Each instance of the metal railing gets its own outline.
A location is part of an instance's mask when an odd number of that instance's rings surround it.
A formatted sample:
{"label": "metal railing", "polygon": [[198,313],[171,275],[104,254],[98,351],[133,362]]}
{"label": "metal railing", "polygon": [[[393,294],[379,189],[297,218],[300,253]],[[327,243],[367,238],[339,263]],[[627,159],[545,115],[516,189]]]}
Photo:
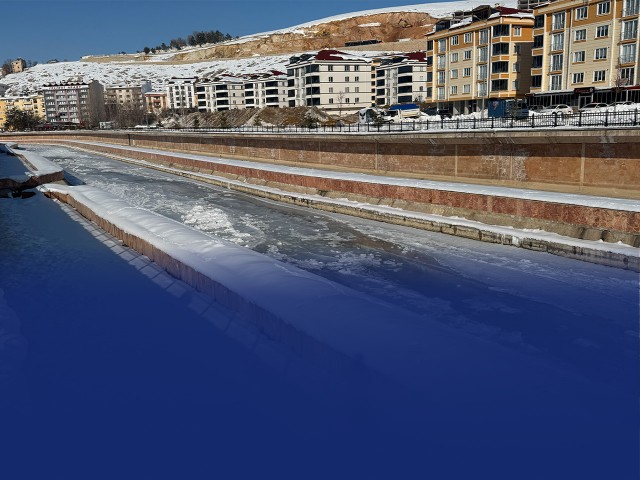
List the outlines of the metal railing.
{"label": "metal railing", "polygon": [[[595,112],[577,112],[573,114],[554,113],[546,114],[534,114],[525,118],[505,117],[501,118],[493,117],[473,118],[461,117],[408,121],[393,123],[376,124],[372,123],[367,124],[321,125],[304,127],[300,126],[249,126],[226,128],[170,128],[154,129],[150,131],[174,131],[197,133],[261,133],[270,134],[303,133],[316,134],[320,133],[335,134],[400,133],[404,132],[425,133],[436,131],[459,130],[516,129],[595,127],[605,128],[618,127],[640,127],[640,113],[638,109],[630,110]],[[135,131],[149,131],[145,129],[139,130]]]}

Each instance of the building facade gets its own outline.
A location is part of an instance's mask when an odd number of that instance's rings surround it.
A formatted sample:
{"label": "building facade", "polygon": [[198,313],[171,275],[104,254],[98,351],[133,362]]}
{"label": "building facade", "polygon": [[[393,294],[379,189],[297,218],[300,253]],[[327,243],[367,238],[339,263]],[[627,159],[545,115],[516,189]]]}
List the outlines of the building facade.
{"label": "building facade", "polygon": [[12,60],[11,63],[11,72],[14,73],[18,73],[23,72],[26,68],[26,61],[21,58],[17,58],[19,59]]}
{"label": "building facade", "polygon": [[414,102],[420,103],[426,100],[427,88],[427,75],[431,62],[427,60],[426,52],[412,52],[404,54],[381,58],[375,68],[375,105],[380,106]]}
{"label": "building facade", "polygon": [[609,103],[618,99],[640,100],[638,89],[633,87],[638,86],[638,54],[639,50],[638,19],[640,0],[560,0],[535,9],[533,60],[531,74],[532,82],[530,103],[545,105],[563,103],[578,107],[594,101]]}
{"label": "building facade", "polygon": [[167,92],[150,91],[143,94],[145,100],[145,104],[147,113],[154,114],[158,115],[169,108],[168,105]]}
{"label": "building facade", "polygon": [[315,54],[307,54],[291,57],[287,66],[288,94],[288,106],[292,107],[301,106],[314,106],[320,108],[331,114],[349,114],[371,105],[372,92],[371,87],[371,59],[361,56],[348,54],[335,50],[322,50]]}
{"label": "building facade", "polygon": [[439,20],[431,33],[427,34],[427,55],[432,58],[426,99],[440,108],[448,108],[454,113],[469,113],[484,110],[488,99],[522,98],[530,91],[530,78],[532,55],[534,14],[528,11],[502,7],[482,6],[467,12],[458,12],[452,17]]}
{"label": "building facade", "polygon": [[197,82],[195,89],[197,101],[197,107],[199,112],[207,112],[224,111],[232,109],[245,109],[244,94],[244,82],[242,78],[227,76],[213,78],[209,80],[204,79]]}
{"label": "building facade", "polygon": [[44,98],[47,122],[54,124],[70,123],[87,126],[97,126],[99,122],[105,120],[104,87],[96,80],[90,82],[72,81],[44,85],[42,91]]}
{"label": "building facade", "polygon": [[195,111],[197,108],[196,85],[198,81],[197,77],[180,78],[172,77],[167,83],[166,87],[168,106],[169,109],[181,112],[190,111]]}
{"label": "building facade", "polygon": [[4,128],[7,112],[15,108],[16,109],[33,113],[37,117],[44,121],[46,117],[44,102],[44,96],[40,94],[33,94],[33,95],[10,97],[0,97],[0,128]]}
{"label": "building facade", "polygon": [[123,85],[109,86],[105,88],[105,104],[107,108],[116,106],[134,109],[146,110],[146,102],[144,94],[152,90],[151,82],[146,81],[138,85]]}
{"label": "building facade", "polygon": [[271,71],[270,73],[245,75],[244,91],[246,108],[263,108],[267,107],[274,108],[282,108],[288,106],[288,79],[285,73],[277,71]]}

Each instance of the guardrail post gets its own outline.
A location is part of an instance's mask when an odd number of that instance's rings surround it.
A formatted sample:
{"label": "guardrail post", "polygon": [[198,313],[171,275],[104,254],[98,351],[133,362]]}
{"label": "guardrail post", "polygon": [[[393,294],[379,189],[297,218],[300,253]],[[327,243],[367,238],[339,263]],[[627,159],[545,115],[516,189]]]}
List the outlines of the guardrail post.
{"label": "guardrail post", "polygon": [[636,108],[634,112],[634,119],[633,124],[634,126],[637,125],[637,121],[638,109]]}
{"label": "guardrail post", "polygon": [[608,125],[608,115],[609,111],[605,112],[605,121],[604,126],[607,127]]}

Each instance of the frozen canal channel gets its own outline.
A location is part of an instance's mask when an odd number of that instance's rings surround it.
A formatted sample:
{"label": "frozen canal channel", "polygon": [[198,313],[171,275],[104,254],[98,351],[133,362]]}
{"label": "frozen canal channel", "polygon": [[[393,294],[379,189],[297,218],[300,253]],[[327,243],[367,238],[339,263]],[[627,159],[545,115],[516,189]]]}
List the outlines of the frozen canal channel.
{"label": "frozen canal channel", "polygon": [[[594,478],[611,473],[608,478],[627,478],[639,465],[631,458],[638,448],[638,274],[527,250],[476,242],[470,240],[280,204],[92,154],[61,147],[29,145],[21,147],[35,151],[63,166],[71,183],[85,183],[106,190],[136,206],[147,208],[214,236],[220,237],[378,298],[429,319],[562,370],[586,385],[584,391],[539,392],[540,398],[530,398],[531,404],[558,394],[558,401],[593,413],[593,425],[583,424],[583,419],[521,418],[526,405],[513,405],[513,411],[489,414],[490,420],[475,417],[469,410],[464,413],[464,423],[471,426],[470,444],[488,442],[475,453],[486,460],[486,452],[498,448],[506,448],[504,462],[515,475],[504,477],[493,459],[497,475],[476,478],[564,478],[579,470],[580,475],[571,478]],[[391,404],[387,405],[390,411],[406,408],[414,415],[416,428],[426,434],[430,427],[441,434],[440,443],[463,452],[470,445],[459,439],[465,435],[465,428],[448,428],[454,409],[435,419],[420,418],[420,405]],[[413,475],[416,457],[437,464],[442,458],[431,458],[428,445],[439,444],[437,439],[427,439],[422,453],[417,430],[410,432],[406,439],[398,439],[407,472],[388,470],[379,478],[420,478]],[[351,469],[348,455],[342,458],[344,476],[326,475],[318,478],[377,478],[374,458],[361,477]],[[529,467],[516,444],[539,450],[549,464]],[[366,444],[372,456],[386,455],[389,438],[377,446]],[[455,476],[455,471],[474,472],[472,466],[450,465],[450,475],[433,478],[473,478]],[[482,462],[476,455],[461,454],[459,461]],[[370,425],[350,439],[357,443]],[[511,395],[511,391],[495,391],[496,398]],[[353,458],[367,455],[357,447]],[[389,434],[402,435],[402,428]],[[486,405],[478,407],[480,417]],[[439,474],[448,470],[439,465]],[[297,478],[317,478],[309,474]],[[605,456],[597,462],[596,453]]]}

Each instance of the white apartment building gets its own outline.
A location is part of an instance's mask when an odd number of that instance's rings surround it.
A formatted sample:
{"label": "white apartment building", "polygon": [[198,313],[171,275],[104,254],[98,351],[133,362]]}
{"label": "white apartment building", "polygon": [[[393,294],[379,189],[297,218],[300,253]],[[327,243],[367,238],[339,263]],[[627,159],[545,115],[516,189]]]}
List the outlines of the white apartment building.
{"label": "white apartment building", "polygon": [[288,106],[287,88],[288,84],[288,80],[285,73],[277,71],[272,71],[268,73],[245,75],[244,91],[246,108],[262,108],[266,107],[281,108]]}
{"label": "white apartment building", "polygon": [[427,83],[427,72],[431,62],[427,60],[426,52],[413,52],[379,59],[379,64],[375,69],[376,76],[375,93],[375,103],[379,106],[416,102],[421,102],[426,99]]}
{"label": "white apartment building", "polygon": [[96,80],[89,82],[77,81],[79,82],[70,81],[63,83],[57,83],[47,84],[42,87],[42,93],[44,97],[46,116],[47,121],[51,123],[68,123],[83,124],[87,126],[96,126],[105,118],[104,87]]}
{"label": "white apartment building", "polygon": [[241,77],[225,76],[211,79],[204,79],[197,82],[195,89],[197,100],[197,107],[199,112],[207,112],[224,111],[232,109],[245,109],[244,90],[244,81]]}
{"label": "white apartment building", "polygon": [[190,77],[184,78],[172,77],[167,83],[166,87],[168,106],[169,109],[183,112],[187,110],[193,110],[197,108],[196,85],[198,81],[198,77]]}
{"label": "white apartment building", "polygon": [[334,50],[322,50],[314,54],[305,54],[291,57],[287,66],[288,88],[288,106],[292,107],[301,106],[315,106],[333,114],[347,114],[354,113],[363,108],[371,106],[371,59]]}

